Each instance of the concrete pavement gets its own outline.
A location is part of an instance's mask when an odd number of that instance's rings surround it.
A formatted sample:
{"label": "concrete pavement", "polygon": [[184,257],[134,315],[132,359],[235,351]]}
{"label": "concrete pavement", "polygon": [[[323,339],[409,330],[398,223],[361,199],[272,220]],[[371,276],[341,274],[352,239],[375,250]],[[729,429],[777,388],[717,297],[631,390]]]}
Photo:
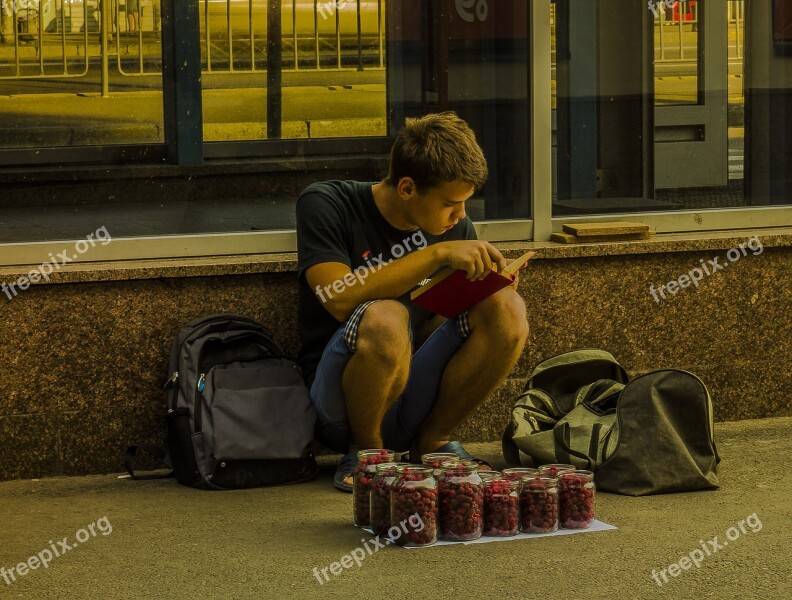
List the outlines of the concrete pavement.
{"label": "concrete pavement", "polygon": [[[295,486],[227,492],[207,492],[188,489],[171,480],[140,482],[118,479],[116,475],[0,483],[0,516],[2,524],[0,566],[8,569],[45,550],[80,537],[87,541],[9,584],[0,577],[1,597],[41,599],[58,598],[230,598],[461,598],[650,598],[788,598],[792,592],[792,572],[789,545],[792,540],[792,476],[788,467],[792,454],[792,418],[716,424],[716,438],[723,460],[719,470],[721,490],[638,498],[599,494],[598,517],[619,530],[543,539],[408,550],[386,547],[322,585],[312,574],[354,550],[370,537],[351,525],[351,496],[335,491],[331,485],[334,457],[323,457],[320,479]],[[651,577],[713,540],[723,547],[660,586]],[[470,448],[500,466],[499,444],[481,444]],[[744,520],[744,534],[735,528]],[[95,523],[93,537],[86,527]]]}
{"label": "concrete pavement", "polygon": [[[59,93],[0,96],[0,147],[68,146],[117,143],[162,143],[164,139],[162,93],[155,91],[113,93],[109,98],[103,98],[97,93],[71,94]],[[385,86],[377,84],[339,85],[290,87],[283,90],[283,138],[299,138],[337,136],[386,136],[386,111]],[[203,91],[204,135],[206,141],[266,139],[267,89],[262,88],[208,89]]]}

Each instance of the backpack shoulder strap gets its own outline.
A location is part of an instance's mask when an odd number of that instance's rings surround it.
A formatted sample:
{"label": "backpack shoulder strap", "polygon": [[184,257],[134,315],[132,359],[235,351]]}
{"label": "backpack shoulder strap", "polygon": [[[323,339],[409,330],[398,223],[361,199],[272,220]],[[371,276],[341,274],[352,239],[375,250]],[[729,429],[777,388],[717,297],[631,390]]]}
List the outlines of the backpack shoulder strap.
{"label": "backpack shoulder strap", "polygon": [[[151,444],[140,444],[127,447],[124,460],[125,467],[131,478],[135,480],[139,480],[162,479],[174,476],[174,472],[171,468],[169,457],[166,449],[162,446]],[[142,451],[152,456],[159,458],[163,461],[163,467],[171,471],[165,474],[155,473],[149,473],[145,475],[136,474],[135,468],[137,457]]]}

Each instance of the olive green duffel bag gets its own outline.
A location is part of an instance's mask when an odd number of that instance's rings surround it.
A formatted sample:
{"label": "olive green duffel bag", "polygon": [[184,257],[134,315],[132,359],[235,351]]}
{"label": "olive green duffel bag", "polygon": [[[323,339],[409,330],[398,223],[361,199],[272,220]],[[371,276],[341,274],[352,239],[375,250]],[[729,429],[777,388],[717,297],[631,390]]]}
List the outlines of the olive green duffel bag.
{"label": "olive green duffel bag", "polygon": [[599,350],[580,350],[553,357],[537,366],[512,411],[512,419],[503,436],[503,453],[509,465],[536,466],[549,463],[567,463],[594,471],[598,489],[633,496],[718,488],[716,467],[719,460],[713,438],[712,402],[705,386],[695,375],[681,370],[661,370],[644,375],[628,383],[627,373],[609,353]]}

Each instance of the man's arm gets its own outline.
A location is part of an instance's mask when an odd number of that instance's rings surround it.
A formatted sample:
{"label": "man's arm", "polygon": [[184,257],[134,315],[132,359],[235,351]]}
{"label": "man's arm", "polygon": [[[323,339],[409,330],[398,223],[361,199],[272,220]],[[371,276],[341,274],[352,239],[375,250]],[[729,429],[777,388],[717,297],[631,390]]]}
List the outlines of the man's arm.
{"label": "man's arm", "polygon": [[369,300],[398,298],[443,266],[466,270],[469,280],[483,279],[496,265],[499,271],[505,267],[506,262],[501,253],[486,241],[465,240],[434,244],[373,270],[359,268],[354,272],[345,264],[334,262],[319,263],[308,268],[305,273],[308,284],[332,316],[340,322],[346,321],[358,305]]}

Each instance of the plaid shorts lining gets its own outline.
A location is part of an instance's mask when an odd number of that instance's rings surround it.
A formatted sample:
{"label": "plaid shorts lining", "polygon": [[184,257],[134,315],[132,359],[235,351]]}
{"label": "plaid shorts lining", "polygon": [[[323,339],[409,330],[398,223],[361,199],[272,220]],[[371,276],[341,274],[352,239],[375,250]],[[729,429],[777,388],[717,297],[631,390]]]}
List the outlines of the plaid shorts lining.
{"label": "plaid shorts lining", "polygon": [[[348,320],[344,330],[344,340],[351,352],[356,352],[358,333],[360,323],[368,307],[381,300],[373,300],[362,303],[358,306]],[[456,324],[461,337],[465,339],[470,336],[471,330],[468,311],[466,310],[455,318]]]}

